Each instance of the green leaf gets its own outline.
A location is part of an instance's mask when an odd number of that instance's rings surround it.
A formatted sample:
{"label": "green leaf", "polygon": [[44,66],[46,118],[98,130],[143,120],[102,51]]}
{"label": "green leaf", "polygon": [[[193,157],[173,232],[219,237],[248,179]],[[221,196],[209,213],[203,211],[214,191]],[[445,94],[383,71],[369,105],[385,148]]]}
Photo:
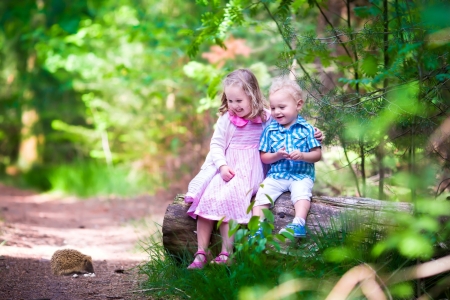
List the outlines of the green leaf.
{"label": "green leaf", "polygon": [[438,220],[436,218],[429,216],[422,216],[417,219],[415,223],[412,224],[412,227],[419,232],[423,231],[423,230],[431,232],[437,232],[440,228]]}
{"label": "green leaf", "polygon": [[257,247],[254,249],[258,252],[261,252],[265,250],[267,241],[267,239],[265,238],[261,239],[259,239],[258,242]]}
{"label": "green leaf", "polygon": [[274,241],[268,241],[267,243],[270,245],[274,246],[276,250],[280,251],[281,249],[280,244],[278,242]]}
{"label": "green leaf", "polygon": [[255,201],[251,201],[250,204],[247,209],[246,212],[248,214],[251,212],[255,204]]}
{"label": "green leaf", "polygon": [[219,90],[221,85],[222,78],[221,74],[217,75],[218,76],[213,77],[210,83],[208,89],[207,94],[211,99],[215,98],[218,93]]}
{"label": "green leaf", "polygon": [[235,220],[231,219],[229,223],[229,229],[228,236],[230,237],[234,235],[239,229],[240,227],[239,222],[238,224]]}
{"label": "green leaf", "polygon": [[268,199],[273,207],[274,203],[271,197],[267,194],[264,195],[268,198]]}
{"label": "green leaf", "polygon": [[378,67],[376,58],[374,56],[368,55],[370,56],[365,57],[362,62],[361,67],[365,75],[372,77],[376,75],[378,71]]}
{"label": "green leaf", "polygon": [[334,248],[329,248],[324,251],[324,259],[331,262],[340,263],[345,261],[352,260],[355,254],[352,250],[346,247],[336,247]]}
{"label": "green leaf", "polygon": [[272,212],[268,209],[262,209],[264,215],[267,221],[271,223],[274,223],[274,216]]}
{"label": "green leaf", "polygon": [[278,240],[284,243],[286,241],[286,237],[281,234],[276,234],[274,237]]}
{"label": "green leaf", "polygon": [[442,82],[446,80],[450,79],[450,74],[442,73],[443,74],[438,74],[435,76],[437,80],[441,81]]}
{"label": "green leaf", "polygon": [[450,214],[450,202],[446,201],[420,200],[422,201],[417,201],[415,205],[417,211],[435,216],[449,216]]}
{"label": "green leaf", "polygon": [[380,15],[382,11],[374,6],[358,6],[360,7],[355,7],[354,10],[356,16],[362,18],[374,17]]}
{"label": "green leaf", "polygon": [[389,288],[390,293],[396,298],[407,299],[413,299],[414,293],[414,289],[411,282],[404,282],[404,283],[400,283],[390,287]]}
{"label": "green leaf", "polygon": [[398,247],[401,254],[407,257],[412,258],[422,258],[426,259],[431,257],[433,253],[433,248],[430,241],[426,239],[426,238],[419,234],[413,234],[409,233],[411,234],[406,234],[404,238],[400,242]]}
{"label": "green leaf", "polygon": [[282,235],[286,238],[290,240],[290,241],[294,241],[295,240],[294,233],[293,229],[287,228],[287,231],[284,231],[280,234]]}
{"label": "green leaf", "polygon": [[388,243],[386,242],[379,242],[373,247],[371,253],[374,257],[378,257],[384,252],[388,249]]}
{"label": "green leaf", "polygon": [[247,226],[250,231],[254,233],[259,227],[260,220],[258,216],[252,216]]}
{"label": "green leaf", "polygon": [[276,13],[279,17],[279,18],[283,20],[289,17],[291,13],[290,10],[291,4],[295,1],[291,0],[281,0],[281,1],[278,8]]}
{"label": "green leaf", "polygon": [[225,218],[225,216],[221,218],[217,223],[216,228],[219,229],[220,225],[221,225]]}
{"label": "green leaf", "polygon": [[236,241],[240,241],[244,239],[247,235],[248,230],[240,228],[241,229],[238,229],[235,235],[235,239]]}

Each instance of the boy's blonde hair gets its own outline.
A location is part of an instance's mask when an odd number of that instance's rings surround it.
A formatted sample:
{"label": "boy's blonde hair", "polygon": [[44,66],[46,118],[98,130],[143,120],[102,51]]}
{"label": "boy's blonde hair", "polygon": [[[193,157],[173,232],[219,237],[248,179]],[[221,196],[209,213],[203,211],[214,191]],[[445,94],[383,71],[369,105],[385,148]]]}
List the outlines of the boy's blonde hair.
{"label": "boy's blonde hair", "polygon": [[[250,70],[246,69],[237,69],[227,75],[224,79],[222,83],[224,88],[230,86],[238,86],[242,88],[246,94],[250,97],[252,110],[248,118],[251,120],[257,117],[261,118],[263,122],[267,121],[266,114],[263,109],[268,107],[268,103],[263,96],[257,80],[254,74]],[[219,108],[219,115],[225,114],[228,110],[228,100],[224,91],[221,98],[221,105]]]}
{"label": "boy's blonde hair", "polygon": [[269,92],[269,96],[282,89],[290,94],[296,102],[300,101],[304,101],[303,98],[303,92],[299,85],[298,85],[296,81],[291,80],[287,77],[278,77],[273,79]]}

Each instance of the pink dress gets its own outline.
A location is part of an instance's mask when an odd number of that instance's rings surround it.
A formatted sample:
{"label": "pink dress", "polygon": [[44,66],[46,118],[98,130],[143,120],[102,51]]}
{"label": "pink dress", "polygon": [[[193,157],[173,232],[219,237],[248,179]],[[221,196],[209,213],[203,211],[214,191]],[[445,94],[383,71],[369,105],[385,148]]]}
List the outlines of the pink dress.
{"label": "pink dress", "polygon": [[187,213],[192,217],[200,216],[206,219],[215,220],[220,220],[224,218],[223,222],[229,222],[230,218],[241,224],[247,224],[252,214],[246,213],[252,197],[257,191],[264,178],[264,172],[263,165],[260,159],[259,146],[259,140],[262,133],[263,127],[261,123],[254,123],[250,121],[244,127],[237,127],[231,139],[228,147],[225,151],[227,165],[235,172],[235,176],[228,182],[224,181],[216,167],[212,165],[203,170],[204,180],[200,177],[194,178],[189,187],[190,200],[192,204]]}

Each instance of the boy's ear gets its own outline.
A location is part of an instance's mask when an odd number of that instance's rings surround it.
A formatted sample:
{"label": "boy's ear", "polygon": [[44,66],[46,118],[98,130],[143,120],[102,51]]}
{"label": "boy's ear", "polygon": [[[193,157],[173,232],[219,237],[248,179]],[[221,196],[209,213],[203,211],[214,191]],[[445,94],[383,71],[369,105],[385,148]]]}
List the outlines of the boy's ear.
{"label": "boy's ear", "polygon": [[301,99],[297,102],[297,110],[301,111],[300,110],[302,109],[304,102],[304,101],[305,100]]}

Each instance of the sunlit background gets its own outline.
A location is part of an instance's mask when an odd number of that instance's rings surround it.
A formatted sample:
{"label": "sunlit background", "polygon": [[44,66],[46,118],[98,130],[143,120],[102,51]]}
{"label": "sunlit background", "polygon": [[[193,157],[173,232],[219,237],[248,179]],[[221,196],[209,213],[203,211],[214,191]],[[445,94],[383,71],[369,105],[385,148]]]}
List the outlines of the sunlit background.
{"label": "sunlit background", "polygon": [[[41,190],[81,195],[154,193],[157,186],[182,192],[204,158],[215,120],[221,78],[228,72],[239,67],[249,68],[255,72],[265,93],[272,77],[285,73],[293,66],[298,80],[303,85],[308,104],[303,116],[326,133],[325,159],[318,165],[319,173],[316,193],[331,195],[352,195],[410,201],[418,189],[431,195],[448,175],[446,168],[448,129],[440,127],[448,112],[447,19],[438,6],[406,8],[405,3],[390,3],[388,13],[399,17],[384,28],[382,9],[375,3],[352,4],[349,22],[344,22],[348,14],[346,3],[309,4],[305,1],[283,2],[287,7],[273,3],[230,2],[227,7],[215,2],[201,4],[192,1],[39,1],[2,2],[0,41],[1,48],[0,133],[0,170],[3,181]],[[444,135],[436,134],[430,137],[439,128]]]}
{"label": "sunlit background", "polygon": [[[396,249],[407,259],[430,258],[437,253],[436,243],[448,240],[448,225],[439,218],[449,215],[450,104],[449,81],[450,22],[448,5],[441,1],[337,1],[278,1],[92,0],[70,1],[22,0],[24,1],[0,1],[0,183],[43,192],[80,197],[153,194],[162,189],[173,195],[186,192],[188,182],[198,171],[208,150],[218,107],[222,76],[237,68],[250,68],[256,75],[266,96],[272,77],[290,73],[304,89],[306,102],[302,115],[325,134],[323,160],[316,164],[317,180],[314,189],[315,195],[365,197],[391,201],[416,203],[416,216],[401,221],[404,231],[379,244],[375,253]],[[416,290],[408,286],[399,293],[407,298]],[[351,244],[335,246],[346,251],[352,248]],[[329,256],[330,261],[339,264],[342,260]]]}

